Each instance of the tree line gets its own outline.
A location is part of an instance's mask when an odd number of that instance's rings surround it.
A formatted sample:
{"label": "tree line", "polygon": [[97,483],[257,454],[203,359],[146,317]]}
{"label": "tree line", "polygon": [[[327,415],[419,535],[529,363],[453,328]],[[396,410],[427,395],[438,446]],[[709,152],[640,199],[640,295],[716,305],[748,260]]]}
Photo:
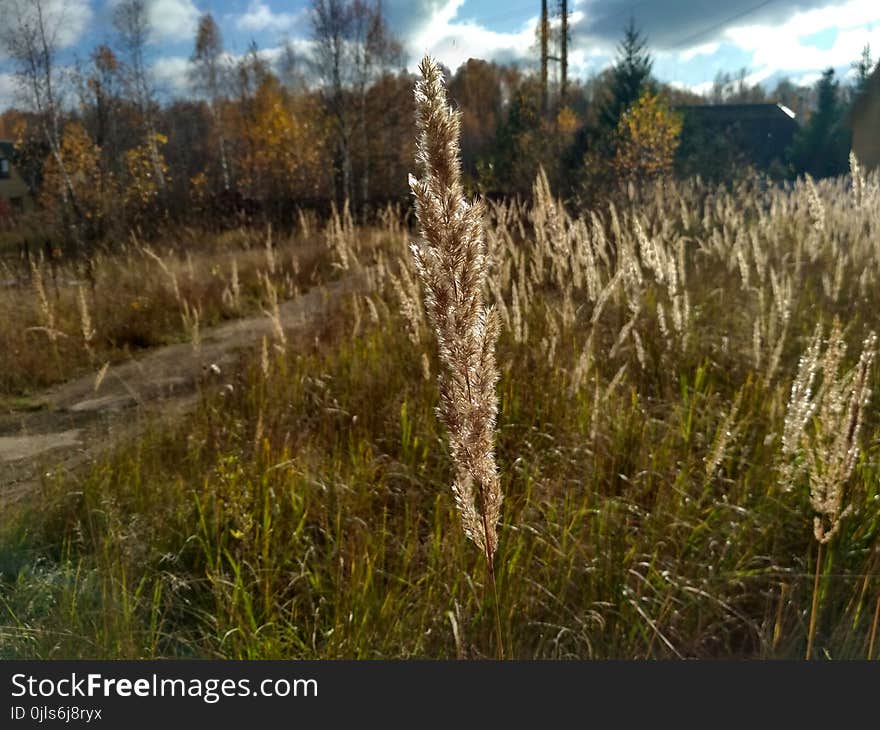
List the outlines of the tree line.
{"label": "tree line", "polygon": [[[170,221],[226,226],[249,222],[291,224],[299,207],[326,209],[346,203],[365,219],[387,204],[408,202],[407,178],[414,154],[413,76],[405,70],[402,44],[389,29],[378,0],[313,0],[310,10],[310,51],[302,54],[289,42],[270,54],[253,45],[238,57],[226,50],[219,27],[210,13],[202,15],[192,44],[186,97],[163,100],[146,59],[151,27],[145,0],[121,0],[113,11],[113,39],[70,68],[61,65],[55,40],[61,19],[46,0],[7,0],[9,10],[0,43],[16,66],[22,105],[0,116],[0,136],[16,140],[17,162],[40,204],[30,215],[29,226],[48,232],[67,249],[84,249],[135,228],[147,237],[164,229]],[[653,60],[644,37],[630,20],[612,66],[592,78],[572,83],[548,105],[539,75],[519,67],[471,59],[446,78],[461,113],[463,174],[470,191],[499,196],[528,196],[537,172],[543,168],[555,191],[566,198],[592,201],[630,181],[677,173],[730,178],[747,170],[745,164],[719,170],[717,159],[682,159],[682,105],[781,102],[808,118],[775,173],[779,176],[836,174],[845,170],[849,146],[846,111],[875,67],[868,48],[856,64],[855,83],[843,87],[829,69],[811,90],[783,80],[772,93],[747,82],[747,73],[720,74],[706,97],[661,84],[652,74]]]}

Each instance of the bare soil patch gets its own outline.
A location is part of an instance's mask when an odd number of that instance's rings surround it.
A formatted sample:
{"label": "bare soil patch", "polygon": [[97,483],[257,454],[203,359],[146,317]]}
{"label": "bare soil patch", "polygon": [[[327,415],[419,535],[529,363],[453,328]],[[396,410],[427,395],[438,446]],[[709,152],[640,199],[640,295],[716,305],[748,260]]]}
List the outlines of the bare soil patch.
{"label": "bare soil patch", "polygon": [[[272,337],[272,324],[266,316],[253,316],[228,322],[202,331],[200,347],[196,350],[189,342],[156,348],[131,360],[109,367],[101,380],[93,373],[51,388],[31,399],[26,410],[14,410],[0,414],[0,507],[7,508],[37,488],[44,475],[58,469],[73,470],[88,462],[123,437],[135,435],[145,416],[165,415],[170,418],[181,417],[195,402],[200,382],[219,379],[235,366],[242,352],[257,345],[263,336]],[[345,293],[355,291],[360,285],[360,277],[352,276],[312,290],[281,305],[280,314],[284,330],[300,331],[327,315]]]}

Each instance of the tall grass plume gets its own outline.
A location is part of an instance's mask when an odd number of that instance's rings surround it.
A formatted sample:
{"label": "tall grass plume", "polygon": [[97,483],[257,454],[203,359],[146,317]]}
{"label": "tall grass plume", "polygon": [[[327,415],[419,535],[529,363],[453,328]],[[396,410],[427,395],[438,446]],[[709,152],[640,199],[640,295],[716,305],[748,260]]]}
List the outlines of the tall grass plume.
{"label": "tall grass plume", "polygon": [[498,543],[497,529],[502,499],[494,453],[494,433],[498,404],[495,388],[498,378],[494,349],[499,327],[495,309],[484,304],[482,294],[487,276],[486,248],[482,228],[483,207],[479,202],[467,203],[462,187],[459,153],[460,115],[447,104],[441,69],[429,56],[420,63],[421,76],[415,90],[418,137],[417,161],[423,173],[421,179],[410,175],[410,187],[414,196],[422,240],[410,247],[425,291],[424,302],[436,336],[441,364],[439,417],[447,429],[456,475],[452,489],[464,532],[485,554],[495,600],[499,657],[503,655],[495,573],[495,559]]}

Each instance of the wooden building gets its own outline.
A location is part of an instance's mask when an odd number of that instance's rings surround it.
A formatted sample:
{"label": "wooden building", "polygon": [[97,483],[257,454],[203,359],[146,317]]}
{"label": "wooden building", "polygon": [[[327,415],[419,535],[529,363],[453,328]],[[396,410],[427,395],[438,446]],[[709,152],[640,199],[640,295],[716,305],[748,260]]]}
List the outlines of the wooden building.
{"label": "wooden building", "polygon": [[23,212],[31,206],[32,202],[31,192],[26,182],[16,168],[13,142],[0,140],[0,204],[14,212]]}

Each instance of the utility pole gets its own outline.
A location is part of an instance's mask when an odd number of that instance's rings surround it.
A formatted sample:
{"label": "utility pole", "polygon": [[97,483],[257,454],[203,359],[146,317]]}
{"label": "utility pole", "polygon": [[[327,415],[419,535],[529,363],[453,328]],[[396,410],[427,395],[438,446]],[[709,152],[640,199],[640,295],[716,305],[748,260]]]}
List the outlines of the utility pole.
{"label": "utility pole", "polygon": [[568,77],[568,59],[567,55],[568,47],[568,4],[567,0],[560,0],[561,28],[560,48],[561,64],[560,97],[560,104],[564,105],[567,95]]}
{"label": "utility pole", "polygon": [[542,0],[541,9],[540,32],[541,60],[541,108],[542,116],[546,116],[548,109],[548,44],[549,26],[547,0]]}
{"label": "utility pole", "polygon": [[542,115],[546,116],[549,108],[548,97],[548,61],[560,62],[560,105],[564,104],[567,97],[568,87],[568,0],[559,0],[559,5],[561,18],[560,41],[560,56],[552,56],[548,54],[549,34],[549,24],[547,4],[547,0],[542,0],[540,31],[541,55],[541,103]]}

